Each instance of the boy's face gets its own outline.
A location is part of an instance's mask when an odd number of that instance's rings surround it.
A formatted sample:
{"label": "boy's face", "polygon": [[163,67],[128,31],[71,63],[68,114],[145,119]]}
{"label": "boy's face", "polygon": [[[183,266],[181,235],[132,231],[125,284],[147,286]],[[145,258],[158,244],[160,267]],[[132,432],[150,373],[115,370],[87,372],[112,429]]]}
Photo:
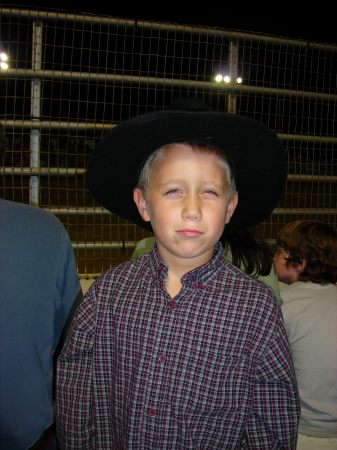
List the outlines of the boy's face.
{"label": "boy's face", "polygon": [[134,198],[143,219],[151,222],[159,251],[164,260],[178,262],[184,260],[196,267],[208,261],[213,255],[215,243],[219,240],[225,226],[229,221],[235,209],[237,202],[237,194],[228,202],[228,189],[227,178],[222,163],[216,155],[194,152],[187,145],[177,144],[167,149],[164,155],[153,164],[146,200],[141,190],[136,188],[134,192]]}

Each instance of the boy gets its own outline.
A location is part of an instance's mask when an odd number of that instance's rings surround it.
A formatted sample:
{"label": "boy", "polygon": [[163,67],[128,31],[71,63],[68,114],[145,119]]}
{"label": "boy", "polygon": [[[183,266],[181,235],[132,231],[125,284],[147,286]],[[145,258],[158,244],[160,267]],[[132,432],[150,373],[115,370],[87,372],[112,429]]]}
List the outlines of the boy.
{"label": "boy", "polygon": [[[295,449],[299,410],[298,396],[290,353],[280,311],[270,289],[247,276],[225,261],[219,240],[225,226],[232,219],[237,224],[253,223],[270,214],[278,199],[286,174],[283,152],[275,135],[261,124],[241,117],[205,111],[201,102],[183,102],[170,111],[147,114],[123,123],[110,132],[98,146],[89,161],[88,180],[91,192],[105,207],[134,222],[138,220],[128,201],[139,165],[146,157],[133,198],[140,217],[151,226],[157,241],[152,252],[107,271],[90,289],[77,313],[58,364],[57,421],[61,449],[217,449],[246,448],[261,449]],[[255,195],[266,190],[265,182],[275,192],[264,199],[260,198],[249,216],[238,205],[238,192],[248,210]],[[265,178],[263,182],[253,174],[255,159]],[[234,163],[236,171],[237,187],[233,174]]]}
{"label": "boy", "polygon": [[307,448],[306,445],[321,449],[337,449],[337,443],[337,284],[337,233],[330,225],[315,221],[302,220],[288,223],[281,230],[278,237],[278,250],[274,257],[275,267],[280,281],[290,285],[280,290],[283,301],[282,310],[292,353],[301,402],[301,417],[299,427],[299,448]]}

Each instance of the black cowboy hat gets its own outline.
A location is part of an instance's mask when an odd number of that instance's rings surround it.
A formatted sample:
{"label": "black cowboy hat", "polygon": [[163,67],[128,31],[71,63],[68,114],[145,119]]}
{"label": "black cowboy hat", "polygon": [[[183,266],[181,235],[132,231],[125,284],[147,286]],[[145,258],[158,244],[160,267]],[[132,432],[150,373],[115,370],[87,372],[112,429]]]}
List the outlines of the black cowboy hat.
{"label": "black cowboy hat", "polygon": [[285,155],[279,140],[274,132],[261,123],[239,115],[210,111],[201,100],[188,98],[177,100],[168,110],[144,114],[119,124],[104,136],[90,156],[87,169],[87,181],[90,192],[99,203],[113,213],[143,227],[148,228],[149,224],[143,221],[133,201],[133,190],[136,185],[141,167],[149,155],[158,148],[168,143],[189,142],[210,144],[222,150],[233,167],[239,198],[239,203],[227,227],[238,228],[256,225],[269,216],[279,201],[287,175],[287,165]]}

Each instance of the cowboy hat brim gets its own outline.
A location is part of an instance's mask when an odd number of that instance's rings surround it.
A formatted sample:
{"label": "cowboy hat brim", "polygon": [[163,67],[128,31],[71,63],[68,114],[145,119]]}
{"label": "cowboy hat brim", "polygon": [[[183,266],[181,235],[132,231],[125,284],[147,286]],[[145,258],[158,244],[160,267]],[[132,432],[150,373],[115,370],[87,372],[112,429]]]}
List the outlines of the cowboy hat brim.
{"label": "cowboy hat brim", "polygon": [[154,150],[169,143],[192,142],[210,144],[222,150],[233,167],[239,198],[239,203],[227,227],[236,228],[256,225],[268,217],[276,206],[282,193],[287,174],[287,165],[284,151],[278,138],[274,132],[261,123],[243,116],[206,110],[202,107],[195,107],[199,104],[195,100],[192,109],[174,108],[164,111],[148,113],[119,124],[104,136],[90,156],[87,169],[87,182],[90,192],[99,203],[113,213],[147,229],[150,225],[142,220],[133,199],[133,190],[137,184],[139,172],[146,159]]}

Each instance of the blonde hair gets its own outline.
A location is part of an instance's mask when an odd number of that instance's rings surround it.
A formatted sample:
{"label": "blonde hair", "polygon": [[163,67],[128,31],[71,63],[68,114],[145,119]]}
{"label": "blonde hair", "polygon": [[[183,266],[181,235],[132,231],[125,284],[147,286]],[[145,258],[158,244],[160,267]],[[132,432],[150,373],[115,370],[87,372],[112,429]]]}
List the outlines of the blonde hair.
{"label": "blonde hair", "polygon": [[152,152],[147,159],[142,167],[139,177],[137,187],[143,191],[145,198],[146,196],[152,173],[153,164],[164,156],[167,150],[178,144],[188,146],[194,153],[202,153],[217,156],[222,164],[227,179],[228,191],[228,200],[231,200],[236,190],[236,185],[232,166],[226,157],[223,151],[211,145],[207,144],[188,142],[181,142],[177,143],[171,143],[163,146]]}

